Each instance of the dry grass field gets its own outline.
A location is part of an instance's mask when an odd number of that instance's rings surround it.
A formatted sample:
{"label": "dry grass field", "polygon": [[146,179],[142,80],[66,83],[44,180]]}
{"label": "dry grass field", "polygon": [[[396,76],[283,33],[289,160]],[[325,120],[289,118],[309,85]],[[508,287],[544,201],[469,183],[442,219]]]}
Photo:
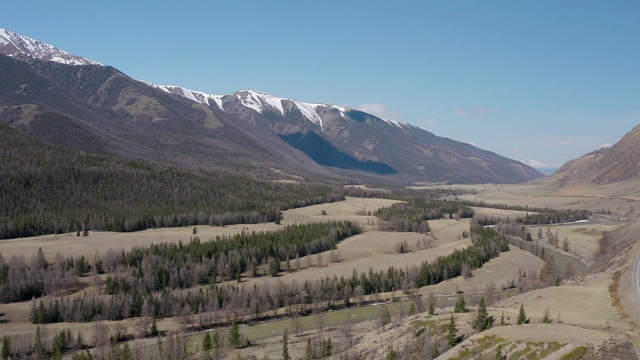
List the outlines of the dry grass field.
{"label": "dry grass field", "polygon": [[374,271],[386,270],[390,267],[403,268],[413,265],[419,265],[424,261],[434,261],[437,257],[450,254],[457,248],[459,249],[470,245],[469,239],[447,241],[441,240],[435,241],[432,248],[399,254],[394,251],[394,243],[406,240],[412,248],[417,240],[426,236],[414,233],[394,233],[373,231],[358,235],[343,241],[338,246],[341,262],[330,262],[330,251],[320,253],[324,264],[318,268],[318,254],[310,256],[311,266],[307,267],[307,257],[301,257],[302,269],[287,273],[286,271],[276,278],[266,276],[246,279],[244,283],[249,285],[273,283],[279,281],[285,282],[294,281],[302,283],[306,280],[316,280],[328,277],[351,277],[355,269],[358,273],[367,272],[370,268]]}
{"label": "dry grass field", "polygon": [[556,189],[547,189],[542,185],[534,182],[528,183],[503,185],[499,184],[461,185],[415,186],[409,187],[416,190],[440,188],[461,189],[475,192],[474,194],[458,195],[460,199],[476,201],[484,201],[490,204],[504,204],[517,206],[544,207],[559,209],[587,209],[597,212],[604,210],[611,211],[614,215],[627,216],[640,216],[640,185],[636,181],[611,184],[605,186],[578,188]]}
{"label": "dry grass field", "polygon": [[[187,242],[193,237],[193,227],[150,229],[141,231],[126,233],[94,231],[90,231],[88,237],[77,237],[75,233],[71,233],[5,240],[0,241],[0,253],[6,258],[15,255],[23,255],[29,258],[41,248],[48,259],[53,259],[56,253],[60,251],[63,255],[78,257],[82,255],[91,260],[97,251],[102,255],[110,249],[115,250],[128,250],[136,246],[142,247],[165,242],[176,243],[180,241]],[[216,236],[231,235],[239,233],[244,229],[248,231],[274,231],[282,227],[269,222],[269,224],[245,225],[232,225],[224,227],[197,226],[197,236],[203,239],[215,238]]]}
{"label": "dry grass field", "polygon": [[[640,336],[633,337],[634,324],[640,323],[639,296],[633,288],[631,265],[640,252],[640,245],[636,245],[631,252],[619,256],[612,262],[621,275],[616,278],[613,270],[569,281],[557,286],[536,290],[513,296],[515,289],[501,294],[501,300],[488,309],[497,320],[503,312],[509,324],[514,323],[520,304],[524,306],[531,321],[529,325],[496,327],[484,333],[466,339],[462,344],[440,358],[472,358],[464,355],[482,348],[487,355],[495,346],[495,341],[509,345],[512,352],[551,353],[549,359],[559,358],[583,345],[598,346],[612,336],[628,336],[631,340],[640,342]],[[361,225],[364,233],[344,240],[338,246],[339,261],[333,262],[329,251],[321,253],[322,265],[318,267],[318,255],[300,258],[301,268],[286,272],[275,278],[267,276],[243,279],[244,286],[277,282],[298,282],[336,276],[350,277],[355,269],[360,272],[385,270],[391,266],[402,268],[434,259],[470,245],[470,240],[462,238],[462,232],[469,230],[469,219],[445,219],[428,221],[433,234],[401,233],[377,231],[377,217],[360,215],[393,204],[395,200],[353,198],[349,196],[346,201],[284,211],[282,224],[237,225],[224,227],[197,226],[197,236],[204,240],[245,231],[274,231],[288,224],[348,219]],[[58,251],[66,255],[83,255],[91,260],[96,252],[104,253],[110,249],[121,250],[153,243],[187,241],[194,236],[192,227],[162,229],[152,229],[134,233],[90,232],[88,237],[77,237],[75,233],[0,241],[0,252],[5,258],[15,255],[33,256],[40,247],[51,260]],[[395,321],[391,330],[377,335],[375,319],[378,309],[374,305],[327,313],[328,322],[322,334],[339,342],[343,340],[342,325],[346,319],[352,319],[356,343],[351,352],[384,357],[387,345],[402,346],[408,344],[417,323],[435,324],[448,320],[451,307],[437,309],[440,315],[430,316],[424,313]],[[438,304],[450,304],[461,291],[472,305],[482,295],[488,283],[494,283],[498,290],[517,282],[520,273],[538,274],[544,263],[541,259],[512,245],[509,250],[473,272],[471,278],[458,277],[418,290],[424,300],[431,292],[439,298]],[[617,204],[621,201],[634,205],[635,199],[614,199],[577,193],[560,196],[537,195],[536,185],[515,185],[511,186],[478,185],[465,187],[476,190],[479,194],[465,195],[467,199],[516,205],[562,208],[581,208],[595,205]],[[281,319],[242,327],[242,331],[254,341],[254,345],[239,352],[243,355],[279,357],[281,350],[281,335],[284,328],[289,328],[289,350],[294,359],[303,357],[307,336],[316,337],[319,330],[312,314],[304,318],[302,336],[292,335],[290,319]],[[568,239],[570,250],[568,254],[591,264],[602,231],[612,233],[629,223],[595,221],[569,225],[542,227],[544,237],[548,227],[561,241]],[[28,322],[30,302],[0,305],[0,321],[0,335],[33,334],[36,327]],[[511,218],[524,216],[527,212],[474,207],[476,214],[490,217]],[[93,324],[53,324],[46,327],[50,333],[71,327],[74,332],[92,333]],[[455,315],[462,332],[471,335],[475,333],[469,326],[473,313]],[[176,319],[160,319],[157,324],[162,331],[180,329]],[[193,334],[189,338],[189,348],[194,351],[200,347],[202,334]],[[395,251],[396,244],[406,241],[411,251],[401,254]],[[134,334],[135,319],[119,322]],[[134,346],[153,346],[152,339],[136,340]],[[553,324],[540,324],[546,310],[553,320]],[[420,250],[416,243],[429,239],[430,248]],[[88,278],[83,278],[88,285],[83,291],[95,291]],[[537,240],[538,226],[528,229]],[[392,294],[381,294],[381,299],[389,299]],[[636,236],[636,232],[627,232],[624,236]],[[236,351],[230,350],[227,355],[235,357]],[[106,322],[112,329],[117,322]],[[393,303],[390,307],[406,306]],[[611,289],[615,282],[619,288]]]}
{"label": "dry grass field", "polygon": [[[66,256],[73,256],[78,257],[82,255],[91,260],[97,251],[102,255],[110,249],[117,251],[122,250],[128,250],[136,246],[142,247],[164,242],[175,243],[180,241],[187,242],[194,236],[192,227],[176,228],[149,229],[141,231],[125,233],[113,232],[90,231],[88,237],[78,236],[74,233],[70,233],[5,240],[0,241],[0,254],[6,258],[16,255],[30,258],[41,248],[48,259],[53,260],[57,251]],[[317,205],[285,211],[282,225],[277,225],[273,223],[259,224],[231,225],[222,227],[196,226],[198,237],[202,240],[213,239],[217,236],[232,235],[237,234],[244,230],[249,232],[270,231],[281,229],[283,225],[289,224],[337,220],[348,220],[362,224],[364,229],[373,229],[374,225],[367,225],[367,222],[374,224],[377,218],[370,216],[357,216],[356,211],[363,208],[371,211],[399,202],[394,200],[354,198],[349,196],[346,201]],[[328,215],[322,215],[322,210],[326,211]]]}
{"label": "dry grass field", "polygon": [[546,246],[554,248],[546,237],[548,228],[553,234],[557,234],[559,241],[559,246],[558,251],[562,251],[564,238],[566,238],[569,245],[569,249],[568,254],[579,258],[588,264],[592,262],[595,253],[598,249],[598,241],[602,238],[603,232],[611,232],[625,225],[625,223],[619,222],[590,222],[556,226],[541,226],[543,227],[534,226],[527,228],[534,238],[538,240],[537,236],[539,229],[542,228],[543,238],[538,241]]}
{"label": "dry grass field", "polygon": [[499,257],[493,259],[486,264],[481,268],[473,270],[471,278],[465,279],[460,276],[438,284],[421,288],[419,293],[426,295],[432,292],[435,294],[448,294],[455,297],[456,291],[462,291],[466,294],[470,294],[484,291],[486,284],[491,282],[495,284],[498,289],[508,286],[511,281],[517,282],[520,271],[524,271],[528,273],[532,271],[538,273],[544,264],[541,259],[527,252],[516,247],[510,246],[510,251],[501,253]]}

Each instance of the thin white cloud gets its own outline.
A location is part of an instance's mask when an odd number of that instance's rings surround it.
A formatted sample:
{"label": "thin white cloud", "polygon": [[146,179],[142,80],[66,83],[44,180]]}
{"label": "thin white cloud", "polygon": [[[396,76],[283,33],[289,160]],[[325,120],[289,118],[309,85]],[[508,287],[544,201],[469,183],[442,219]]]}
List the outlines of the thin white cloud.
{"label": "thin white cloud", "polygon": [[569,146],[573,145],[573,143],[568,141],[561,141],[560,140],[559,145],[565,146]]}
{"label": "thin white cloud", "polygon": [[392,120],[397,121],[400,117],[399,113],[386,108],[386,106],[382,104],[368,104],[364,103],[366,104],[361,104],[356,107],[357,109],[374,115],[381,118],[388,120]]}
{"label": "thin white cloud", "polygon": [[534,159],[531,159],[527,160],[521,160],[521,162],[532,167],[537,169],[541,169],[558,168],[559,166],[555,164],[551,164],[545,163]]}
{"label": "thin white cloud", "polygon": [[422,122],[428,125],[436,125],[438,124],[438,120],[435,118],[426,118],[428,119],[424,119]]}
{"label": "thin white cloud", "polygon": [[465,117],[470,115],[471,113],[467,111],[460,109],[454,109],[453,111],[455,115]]}
{"label": "thin white cloud", "polygon": [[498,112],[498,110],[491,109],[485,108],[477,108],[473,110],[475,111],[474,112],[481,115],[489,113]]}
{"label": "thin white cloud", "polygon": [[493,113],[497,113],[501,111],[498,109],[494,109],[478,107],[479,108],[468,109],[454,108],[453,113],[458,116],[465,117],[466,117],[474,115],[480,115],[480,116]]}
{"label": "thin white cloud", "polygon": [[600,148],[609,148],[613,145],[609,143],[605,143],[601,145]]}

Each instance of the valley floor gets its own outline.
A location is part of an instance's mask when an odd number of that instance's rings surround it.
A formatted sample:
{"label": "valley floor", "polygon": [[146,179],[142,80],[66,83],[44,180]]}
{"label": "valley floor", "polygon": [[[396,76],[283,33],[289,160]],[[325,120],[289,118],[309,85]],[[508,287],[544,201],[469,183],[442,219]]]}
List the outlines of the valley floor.
{"label": "valley floor", "polygon": [[[479,334],[470,327],[475,312],[454,315],[464,342],[445,353],[439,358],[490,358],[499,347],[510,357],[515,354],[534,354],[530,358],[560,359],[564,355],[586,351],[593,357],[614,346],[625,350],[631,358],[636,358],[635,348],[640,344],[637,327],[640,322],[640,294],[634,287],[634,264],[640,253],[638,223],[631,221],[618,221],[613,217],[606,221],[547,227],[561,238],[567,238],[571,250],[556,249],[545,237],[536,241],[541,245],[599,269],[564,281],[560,285],[537,289],[521,288],[523,276],[537,276],[545,263],[540,258],[514,246],[472,273],[471,278],[456,277],[415,291],[423,303],[431,296],[436,300],[436,314],[421,313],[402,291],[364,297],[362,306],[325,313],[320,321],[317,314],[299,317],[297,326],[290,317],[243,325],[239,329],[254,344],[242,350],[227,350],[227,357],[232,358],[237,353],[248,356],[279,358],[282,350],[282,333],[288,328],[290,353],[293,359],[304,358],[308,340],[332,339],[335,351],[345,350],[340,357],[376,359],[386,356],[390,350],[416,346],[417,333],[432,333],[431,342],[442,332],[451,315],[453,304],[462,293],[471,307],[491,291],[495,298],[488,309],[496,324],[503,315],[506,323]],[[281,225],[269,224],[216,227],[196,226],[196,235],[203,239],[249,231],[273,231],[287,224],[337,220],[348,220],[360,224],[364,231],[339,243],[337,251],[300,258],[299,267],[275,277],[243,278],[243,286],[298,282],[336,276],[350,277],[354,271],[385,270],[391,266],[402,269],[449,254],[472,243],[461,234],[469,229],[469,220],[442,219],[430,221],[431,235],[383,232],[376,230],[377,217],[359,215],[397,202],[392,200],[350,198],[342,202],[318,205],[286,211]],[[90,232],[88,237],[64,234],[0,241],[0,252],[6,258],[15,255],[33,256],[40,248],[52,262],[57,252],[91,259],[96,252],[105,253],[110,249],[118,251],[153,243],[187,241],[194,236],[193,228],[149,229],[135,233]],[[466,198],[494,203],[560,208],[593,205],[593,196],[538,196],[534,185],[495,186],[465,186],[478,192]],[[36,326],[29,322],[31,302],[0,304],[0,335],[34,334]],[[626,237],[628,244],[622,252],[603,265],[594,255],[603,230],[613,237]],[[46,325],[49,335],[67,328],[87,334],[88,343],[94,329],[91,323]],[[521,217],[524,212],[475,207],[476,214],[497,217]],[[188,335],[188,350],[196,353],[202,349],[203,333],[196,331]],[[180,332],[179,319],[169,318],[157,322],[159,330]],[[117,322],[104,322],[112,329],[122,325],[129,334],[136,334],[136,318]],[[138,339],[131,342],[133,348],[154,350],[153,339]],[[378,320],[382,307],[389,309],[391,320],[383,331]],[[530,324],[514,325],[520,306],[525,307]],[[85,286],[73,296],[96,290],[91,279],[83,278]],[[410,251],[402,254],[395,252],[395,245],[403,240],[409,244]],[[431,247],[421,249],[416,245],[427,238]],[[546,312],[551,319],[551,324],[541,323]],[[598,197],[603,208],[609,200]],[[539,227],[531,227],[529,231],[534,235]]]}

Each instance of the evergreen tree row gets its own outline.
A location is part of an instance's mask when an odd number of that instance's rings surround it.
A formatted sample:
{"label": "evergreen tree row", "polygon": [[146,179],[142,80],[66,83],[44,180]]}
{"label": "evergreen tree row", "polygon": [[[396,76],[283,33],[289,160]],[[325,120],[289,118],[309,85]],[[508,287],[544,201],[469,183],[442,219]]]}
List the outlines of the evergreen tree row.
{"label": "evergreen tree row", "polygon": [[[351,277],[329,277],[300,284],[294,282],[260,286],[247,286],[232,284],[211,284],[205,288],[191,290],[168,286],[158,291],[150,291],[142,284],[151,281],[127,282],[136,277],[139,271],[146,272],[144,263],[141,267],[127,268],[124,264],[110,270],[117,274],[112,281],[119,284],[123,278],[122,284],[110,285],[118,290],[110,290],[114,295],[106,297],[95,294],[86,294],[80,297],[45,298],[39,301],[34,300],[32,308],[32,321],[37,323],[90,321],[97,317],[107,320],[119,320],[135,317],[146,317],[195,316],[201,321],[208,324],[228,323],[234,317],[256,319],[277,316],[277,309],[286,308],[287,314],[308,312],[312,309],[324,309],[339,306],[349,306],[351,298],[371,294],[404,290],[434,284],[461,275],[463,267],[477,268],[508,249],[506,237],[495,230],[478,227],[471,230],[472,245],[442,257],[431,263],[426,262],[403,269],[390,268],[385,271],[369,271],[365,273],[354,271]],[[175,269],[177,276],[197,276],[189,271],[182,272]],[[178,244],[176,259],[189,259],[189,255],[182,255]],[[155,275],[143,274],[142,280]],[[165,268],[159,260],[157,269]],[[152,263],[161,257],[154,255]],[[125,275],[132,271],[135,275]]]}
{"label": "evergreen tree row", "polygon": [[438,200],[414,197],[409,197],[406,202],[393,204],[392,206],[379,209],[372,214],[385,221],[378,224],[378,230],[383,231],[411,232],[426,233],[430,231],[428,220],[442,219],[445,215],[450,218],[468,218],[473,217],[474,213],[472,209],[454,202],[443,200]]}
{"label": "evergreen tree row", "polygon": [[580,220],[587,220],[593,214],[587,210],[555,210],[539,213],[531,213],[526,215],[525,217],[516,219],[516,221],[525,225],[540,225],[573,222]]}
{"label": "evergreen tree row", "polygon": [[149,228],[200,225],[220,225],[276,221],[282,210],[345,199],[342,191],[328,186],[310,183],[288,184],[256,179],[246,175],[204,170],[189,170],[166,165],[120,159],[107,156],[81,153],[45,144],[33,139],[26,138],[4,125],[0,125],[0,218],[0,239],[69,232],[83,230],[135,231]]}
{"label": "evergreen tree row", "polygon": [[[128,252],[111,250],[95,259],[92,267],[83,257],[76,258],[57,255],[54,263],[48,264],[41,250],[28,262],[23,256],[13,256],[7,261],[0,254],[0,303],[23,301],[49,294],[55,294],[78,285],[78,277],[90,271],[95,275],[109,273],[103,288],[107,294],[136,293],[144,295],[168,289],[184,289],[203,284],[214,284],[219,281],[241,278],[242,274],[251,266],[256,272],[259,265],[271,262],[279,264],[287,259],[334,249],[339,241],[360,232],[359,226],[347,221],[285,226],[281,231],[244,233],[233,236],[218,237],[205,242],[196,237],[187,243],[151,245],[147,248],[134,248]],[[48,315],[41,322],[51,322]]]}

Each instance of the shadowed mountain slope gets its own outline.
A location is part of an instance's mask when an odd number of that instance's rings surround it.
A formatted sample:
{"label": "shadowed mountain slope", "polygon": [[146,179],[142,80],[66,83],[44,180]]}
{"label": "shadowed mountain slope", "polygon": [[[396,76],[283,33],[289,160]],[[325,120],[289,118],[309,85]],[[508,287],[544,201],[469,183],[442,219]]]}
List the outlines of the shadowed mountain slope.
{"label": "shadowed mountain slope", "polygon": [[0,119],[11,126],[22,129],[47,142],[72,149],[195,167],[230,169],[281,167],[316,175],[348,177],[352,180],[373,177],[383,181],[405,182],[420,181],[445,181],[459,183],[510,183],[527,181],[543,175],[524,164],[455,140],[440,137],[413,125],[387,120],[359,110],[342,106],[308,103],[245,89],[229,95],[211,95],[175,86],[160,86],[133,79],[114,68],[77,56],[30,38],[0,29],[0,88]]}

